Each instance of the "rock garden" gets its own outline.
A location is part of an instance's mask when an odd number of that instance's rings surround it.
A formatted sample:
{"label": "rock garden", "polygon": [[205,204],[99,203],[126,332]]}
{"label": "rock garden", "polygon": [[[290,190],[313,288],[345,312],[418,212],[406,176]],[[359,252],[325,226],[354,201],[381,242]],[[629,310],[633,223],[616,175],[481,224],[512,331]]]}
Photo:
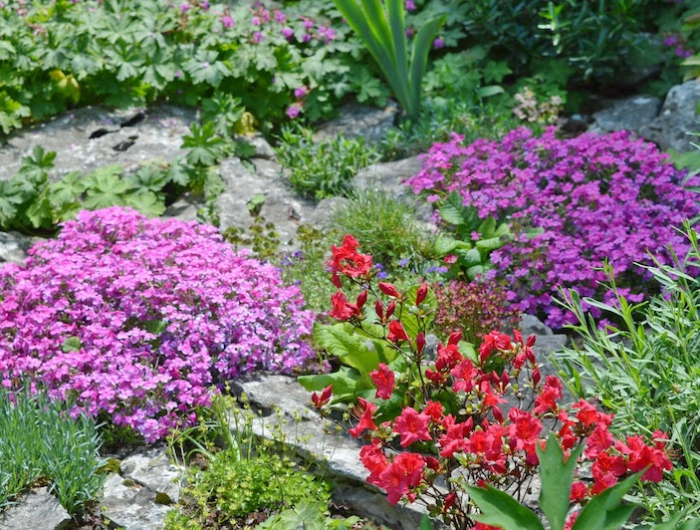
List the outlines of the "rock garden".
{"label": "rock garden", "polygon": [[535,530],[700,529],[700,246],[695,227],[700,211],[700,4],[691,1],[399,0],[0,0],[0,527],[12,530],[417,529]]}

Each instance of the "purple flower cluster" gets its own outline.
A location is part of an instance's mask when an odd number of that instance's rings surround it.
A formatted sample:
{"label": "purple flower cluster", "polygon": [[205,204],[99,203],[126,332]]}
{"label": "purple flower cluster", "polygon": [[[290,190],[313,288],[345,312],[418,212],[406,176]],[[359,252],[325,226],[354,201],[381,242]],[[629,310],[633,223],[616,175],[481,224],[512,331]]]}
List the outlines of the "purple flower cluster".
{"label": "purple flower cluster", "polygon": [[[646,294],[645,271],[633,264],[650,262],[648,251],[667,263],[671,260],[666,247],[673,243],[678,254],[683,255],[689,245],[674,228],[699,213],[697,195],[687,188],[700,184],[699,177],[686,178],[686,173],[676,169],[656,147],[623,131],[605,135],[585,134],[573,139],[558,139],[553,127],[537,138],[527,128],[513,130],[500,141],[479,140],[466,147],[462,137],[454,134],[450,142],[435,144],[424,158],[422,171],[405,182],[417,193],[428,192],[434,198],[458,189],[466,205],[476,206],[482,219],[492,216],[510,221],[515,239],[491,254],[497,276],[509,286],[508,298],[523,312],[544,312],[549,325],[559,327],[572,320],[572,315],[565,314],[553,301],[560,288],[574,288],[583,296],[599,296],[610,303],[599,283],[607,278],[600,269],[606,259],[614,267],[618,284],[631,301],[642,300]],[[541,234],[527,236],[526,228],[539,227]]]}
{"label": "purple flower cluster", "polygon": [[210,387],[255,369],[289,373],[315,355],[303,338],[311,332],[314,314],[303,309],[304,301],[297,286],[283,286],[278,269],[248,257],[246,252],[236,253],[211,226],[174,220],[148,219],[130,209],[112,208],[94,212],[82,212],[75,221],[67,222],[58,238],[35,245],[25,267],[8,264],[0,269],[0,382],[9,388],[27,376],[47,386],[53,399],[74,399],[78,407],[93,416],[101,412],[108,413],[116,425],[135,427],[149,442],[164,437],[172,427],[190,424],[195,420],[193,408],[210,404]]}

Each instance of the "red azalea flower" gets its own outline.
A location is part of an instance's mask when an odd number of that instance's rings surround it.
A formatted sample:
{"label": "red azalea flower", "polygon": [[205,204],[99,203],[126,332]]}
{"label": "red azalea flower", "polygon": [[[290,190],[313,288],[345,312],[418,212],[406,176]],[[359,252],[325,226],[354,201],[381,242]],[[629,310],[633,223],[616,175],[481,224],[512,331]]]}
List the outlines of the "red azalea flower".
{"label": "red azalea flower", "polygon": [[432,439],[428,431],[430,420],[430,416],[418,412],[411,407],[406,407],[394,422],[393,431],[401,435],[401,446],[406,447],[417,441],[429,441]]}
{"label": "red azalea flower", "polygon": [[510,337],[497,331],[493,331],[483,337],[481,345],[479,349],[480,359],[482,363],[496,350],[503,350],[507,351],[512,349],[512,345]]}
{"label": "red azalea flower", "polygon": [[358,425],[348,431],[351,435],[356,438],[362,435],[366,429],[373,431],[377,429],[377,427],[373,420],[373,415],[377,409],[376,405],[360,397],[358,397],[359,406],[357,408],[358,411],[362,410],[358,415],[360,418]]}
{"label": "red azalea flower", "polygon": [[613,446],[615,440],[611,433],[608,431],[608,427],[601,423],[599,423],[586,441],[586,448],[584,454],[585,457],[592,460],[598,458],[598,456],[609,448]]}
{"label": "red azalea flower", "polygon": [[466,452],[469,448],[466,438],[473,430],[473,419],[470,417],[466,422],[460,423],[455,423],[454,417],[450,415],[443,420],[443,426],[446,430],[445,434],[441,436],[439,440],[440,449],[440,456],[447,458],[452,458],[456,452]]}
{"label": "red azalea flower", "polygon": [[380,480],[379,478],[382,472],[384,472],[390,463],[377,441],[373,441],[372,445],[363,446],[360,451],[360,459],[366,469],[370,470],[370,476],[366,479],[370,484],[380,485]]}
{"label": "red azalea flower", "polygon": [[330,402],[332,394],[332,384],[324,388],[320,395],[313,391],[311,398],[315,408],[320,409],[325,405]]}
{"label": "red azalea flower", "polygon": [[372,255],[359,254],[356,249],[360,246],[355,238],[349,234],[344,237],[342,247],[331,246],[332,257],[327,263],[332,272],[332,278],[333,284],[340,289],[341,285],[339,274],[344,274],[351,277],[359,277],[368,275],[372,267]]}
{"label": "red azalea flower", "polygon": [[443,411],[444,410],[442,405],[440,402],[432,401],[428,401],[422,412],[430,417],[435,423],[439,423],[442,419]]}
{"label": "red azalea flower", "polygon": [[468,393],[472,391],[475,385],[476,379],[480,372],[469,359],[464,359],[449,372],[455,380],[452,389],[455,393],[461,391]]}
{"label": "red azalea flower", "polygon": [[571,485],[570,500],[572,502],[580,502],[584,500],[588,495],[588,488],[585,483],[581,481],[577,481]]}
{"label": "red azalea flower", "polygon": [[345,296],[342,292],[338,291],[331,298],[333,308],[330,313],[330,317],[343,321],[348,320],[354,316],[359,316],[361,313],[357,305],[348,303],[348,302]]}
{"label": "red azalea flower", "polygon": [[548,412],[556,412],[558,407],[556,400],[561,399],[562,397],[562,384],[560,379],[555,376],[547,376],[543,390],[537,397],[535,400],[534,414],[544,414]]}
{"label": "red azalea flower", "polygon": [[394,389],[395,381],[395,376],[393,371],[384,363],[380,363],[378,370],[373,370],[370,375],[377,389],[375,397],[383,399],[390,399]]}
{"label": "red azalea flower", "polygon": [[410,488],[418,486],[422,479],[425,462],[421,456],[414,453],[407,452],[397,455],[391,464],[380,476],[380,486],[387,491],[387,501],[391,504],[395,506],[402,497],[409,494]]}
{"label": "red azalea flower", "polygon": [[409,339],[401,323],[396,320],[391,321],[388,327],[389,332],[387,336],[387,340],[395,343],[401,341],[408,341]]}

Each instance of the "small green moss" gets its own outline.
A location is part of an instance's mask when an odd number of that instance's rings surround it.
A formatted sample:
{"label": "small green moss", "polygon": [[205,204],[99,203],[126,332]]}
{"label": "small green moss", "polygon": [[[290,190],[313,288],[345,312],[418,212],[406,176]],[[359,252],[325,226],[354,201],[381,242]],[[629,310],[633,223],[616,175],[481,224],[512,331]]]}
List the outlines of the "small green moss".
{"label": "small green moss", "polygon": [[155,502],[156,504],[169,506],[175,503],[173,501],[170,497],[170,496],[165,493],[159,492],[157,492],[155,498]]}
{"label": "small green moss", "polygon": [[124,479],[121,484],[127,487],[134,487],[136,484],[134,480],[130,479]]}
{"label": "small green moss", "polygon": [[120,466],[120,460],[113,458],[108,458],[106,462],[98,471],[105,474],[114,473],[119,474],[121,469]]}

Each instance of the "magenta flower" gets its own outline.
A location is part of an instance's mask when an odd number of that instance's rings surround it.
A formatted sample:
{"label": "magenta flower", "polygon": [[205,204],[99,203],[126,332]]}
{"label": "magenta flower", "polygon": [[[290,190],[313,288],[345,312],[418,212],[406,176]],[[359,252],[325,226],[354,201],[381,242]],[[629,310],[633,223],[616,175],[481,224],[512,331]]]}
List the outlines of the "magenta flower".
{"label": "magenta flower", "polygon": [[280,24],[285,24],[287,20],[286,16],[282,11],[278,10],[276,12],[275,10],[274,18],[275,22],[279,23]]}
{"label": "magenta flower", "polygon": [[289,27],[287,26],[282,29],[282,34],[287,40],[291,40],[294,34],[294,31]]}
{"label": "magenta flower", "polygon": [[440,49],[444,48],[445,44],[443,39],[439,37],[434,40],[433,45],[435,49]]}
{"label": "magenta flower", "polygon": [[297,99],[301,99],[307,94],[308,90],[306,86],[301,86],[295,89],[294,90],[294,95]]}
{"label": "magenta flower", "polygon": [[295,119],[300,115],[301,111],[301,106],[296,103],[294,103],[287,108],[286,114],[289,118],[294,119]]}
{"label": "magenta flower", "polygon": [[257,369],[289,373],[316,355],[303,338],[311,332],[314,316],[303,308],[303,300],[297,287],[285,287],[276,268],[248,257],[246,250],[237,254],[212,226],[178,220],[149,219],[128,208],[112,208],[93,212],[81,212],[76,220],[65,223],[58,238],[35,244],[25,267],[5,263],[0,269],[0,385],[10,388],[13,381],[28,378],[47,387],[51,399],[73,399],[77,409],[90,415],[107,414],[116,425],[134,427],[150,442],[164,437],[173,428],[196,424],[195,409],[210,403],[211,387]]}
{"label": "magenta flower", "polygon": [[261,24],[261,20],[259,17],[255,16],[251,18],[251,24],[254,26],[260,26]]}
{"label": "magenta flower", "polygon": [[406,11],[414,11],[416,8],[415,4],[413,0],[406,0],[405,3],[405,7]]}
{"label": "magenta flower", "polygon": [[222,25],[223,23],[224,28],[228,29],[233,27],[234,25],[234,20],[228,13],[221,18]]}
{"label": "magenta flower", "polygon": [[253,42],[257,44],[261,43],[264,39],[264,36],[262,32],[258,31],[257,31],[253,33],[253,37],[252,38]]}

